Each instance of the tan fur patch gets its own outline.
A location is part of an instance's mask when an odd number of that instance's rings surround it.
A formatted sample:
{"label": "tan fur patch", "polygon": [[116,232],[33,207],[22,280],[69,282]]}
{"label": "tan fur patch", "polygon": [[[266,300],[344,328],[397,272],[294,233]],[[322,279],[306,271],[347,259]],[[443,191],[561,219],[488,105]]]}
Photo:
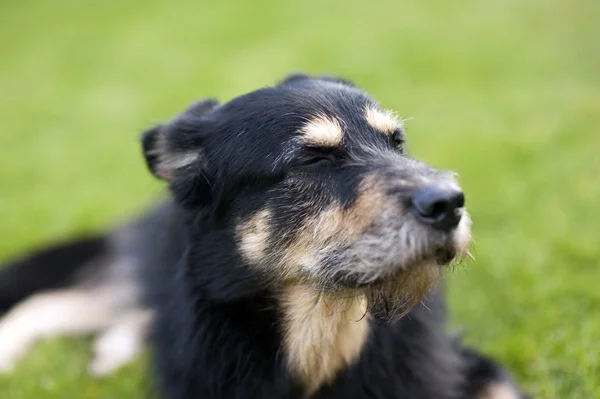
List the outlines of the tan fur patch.
{"label": "tan fur patch", "polygon": [[477,399],[519,399],[520,396],[510,384],[497,382],[491,384],[486,387],[485,391],[477,395]]}
{"label": "tan fur patch", "polygon": [[340,145],[343,137],[343,130],[338,120],[324,115],[317,115],[303,126],[301,130],[302,135],[301,139],[310,144],[321,146],[335,146]]}
{"label": "tan fur patch", "polygon": [[284,344],[289,367],[305,386],[308,395],[314,392],[322,385],[332,381],[340,370],[357,360],[365,344],[369,330],[368,316],[366,314],[366,299],[362,296],[354,298],[342,298],[317,292],[306,286],[297,285],[288,288],[283,292],[282,303],[284,314]]}
{"label": "tan fur patch", "polygon": [[268,220],[271,212],[267,209],[262,209],[251,217],[245,222],[239,224],[237,235],[239,242],[239,248],[245,259],[253,264],[259,264],[265,259],[268,240],[269,239]]}
{"label": "tan fur patch", "polygon": [[370,125],[375,129],[388,136],[393,134],[395,130],[402,126],[402,123],[395,117],[393,112],[386,110],[382,111],[373,107],[367,107],[365,111],[365,118]]}
{"label": "tan fur patch", "polygon": [[308,219],[300,232],[292,243],[284,252],[282,262],[286,268],[297,266],[305,270],[314,269],[318,253],[327,250],[329,245],[350,244],[356,240],[373,221],[378,214],[386,199],[385,195],[377,187],[372,177],[366,177],[361,184],[356,202],[352,207],[345,209],[338,205],[322,211],[312,219]]}
{"label": "tan fur patch", "polygon": [[358,198],[354,206],[344,210],[341,206],[333,206],[319,213],[314,218],[307,218],[305,223],[292,242],[282,251],[274,241],[278,238],[273,236],[273,250],[269,251],[268,245],[270,237],[268,222],[270,215],[270,210],[264,209],[259,211],[238,225],[237,232],[238,245],[243,258],[255,267],[269,267],[268,273],[278,273],[279,277],[290,282],[296,281],[302,270],[313,270],[316,266],[317,256],[320,251],[327,251],[328,246],[342,243],[349,244],[356,240],[373,221],[386,198],[375,185],[372,178],[367,177],[363,180]]}

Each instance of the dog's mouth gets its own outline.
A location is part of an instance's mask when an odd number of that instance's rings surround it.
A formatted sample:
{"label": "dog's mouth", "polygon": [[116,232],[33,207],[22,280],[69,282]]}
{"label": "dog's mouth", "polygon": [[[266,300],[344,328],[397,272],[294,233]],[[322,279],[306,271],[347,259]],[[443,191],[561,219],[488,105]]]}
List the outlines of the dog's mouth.
{"label": "dog's mouth", "polygon": [[[331,262],[334,272],[326,274],[325,278],[342,292],[357,293],[366,297],[371,312],[376,319],[388,322],[396,320],[406,314],[411,308],[425,297],[438,282],[444,269],[463,258],[468,253],[467,249],[470,238],[470,224],[465,224],[463,232],[459,229],[449,234],[439,234],[432,230],[415,228],[410,229],[412,236],[404,236],[388,234],[384,235],[375,231],[352,247],[334,257],[338,262]],[[393,230],[401,232],[402,228]]]}
{"label": "dog's mouth", "polygon": [[461,260],[466,251],[458,247],[452,242],[448,242],[443,245],[436,246],[428,251],[423,251],[410,255],[406,255],[397,259],[388,259],[387,263],[382,264],[379,270],[366,273],[362,276],[358,275],[358,281],[360,286],[367,286],[373,283],[379,283],[388,279],[393,279],[400,274],[413,274],[418,272],[425,265],[429,266],[434,265],[442,269],[452,264]]}
{"label": "dog's mouth", "polygon": [[404,314],[425,297],[437,283],[444,270],[467,255],[470,238],[470,220],[467,216],[454,230],[446,232],[426,226],[411,220],[398,223],[392,218],[387,217],[370,229],[351,245],[337,247],[323,255],[311,268],[306,268],[307,278],[329,292],[337,292],[341,295],[364,295],[377,316],[387,320],[392,320]]}
{"label": "dog's mouth", "polygon": [[387,322],[391,322],[405,315],[410,309],[424,298],[438,282],[443,270],[469,254],[468,247],[470,240],[470,220],[467,215],[466,223],[449,234],[428,236],[429,240],[423,240],[420,249],[410,254],[397,248],[395,261],[387,264],[378,274],[376,278],[364,282],[360,287],[367,299],[372,313],[376,319]]}

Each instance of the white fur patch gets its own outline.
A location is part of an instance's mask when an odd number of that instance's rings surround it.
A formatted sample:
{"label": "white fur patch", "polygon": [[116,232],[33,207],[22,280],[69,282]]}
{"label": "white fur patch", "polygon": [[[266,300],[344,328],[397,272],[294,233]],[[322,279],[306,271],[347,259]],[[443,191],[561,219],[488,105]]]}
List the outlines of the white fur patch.
{"label": "white fur patch", "polygon": [[477,399],[520,399],[520,394],[515,390],[513,386],[507,383],[503,382],[494,382],[487,386],[485,390],[477,396]]}
{"label": "white fur patch", "polygon": [[462,215],[461,219],[454,233],[455,244],[459,252],[463,254],[467,253],[472,238],[471,233],[471,228],[472,222],[469,214],[465,209],[461,209]]}
{"label": "white fur patch", "polygon": [[308,121],[301,129],[301,137],[302,141],[315,145],[324,146],[335,146],[340,145],[343,137],[343,130],[338,120],[321,114]]}
{"label": "white fur patch", "polygon": [[5,317],[0,320],[0,372],[10,372],[17,361],[24,356],[38,340],[63,334],[68,335],[78,335],[89,334],[107,328],[117,317],[123,306],[131,302],[135,294],[129,285],[111,286],[102,289],[93,289],[87,290],[79,288],[51,291],[33,296],[13,308]]}
{"label": "white fur patch", "polygon": [[198,161],[200,157],[200,154],[193,152],[187,152],[185,153],[175,153],[161,154],[160,159],[159,170],[171,170],[184,168]]}
{"label": "white fur patch", "polygon": [[108,375],[115,371],[124,365],[132,361],[143,351],[147,332],[154,315],[153,310],[138,309],[140,310],[134,310],[117,320],[115,324],[111,326],[98,337],[94,344],[94,358],[88,367],[89,373],[93,376],[99,377]]}

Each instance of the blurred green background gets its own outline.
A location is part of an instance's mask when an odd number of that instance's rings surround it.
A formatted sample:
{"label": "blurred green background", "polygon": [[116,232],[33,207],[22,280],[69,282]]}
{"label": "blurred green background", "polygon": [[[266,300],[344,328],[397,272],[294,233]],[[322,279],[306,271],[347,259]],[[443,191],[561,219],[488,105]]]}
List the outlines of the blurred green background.
{"label": "blurred green background", "polygon": [[[165,190],[145,171],[138,142],[139,131],[178,112],[195,99],[213,95],[223,100],[278,80],[288,71],[326,72],[352,79],[387,106],[412,119],[407,124],[411,154],[439,167],[452,168],[460,174],[474,222],[474,254],[477,260],[457,269],[448,279],[454,325],[467,328],[467,340],[504,361],[536,398],[600,398],[600,155],[600,2],[592,0],[416,1],[250,1],[244,2],[72,1],[6,0],[0,8],[0,259],[16,254],[34,245],[101,228],[143,209]],[[0,398],[145,398],[144,362],[138,363],[103,381],[89,380],[84,371],[90,355],[88,340],[53,339],[36,347],[11,377],[0,377]]]}

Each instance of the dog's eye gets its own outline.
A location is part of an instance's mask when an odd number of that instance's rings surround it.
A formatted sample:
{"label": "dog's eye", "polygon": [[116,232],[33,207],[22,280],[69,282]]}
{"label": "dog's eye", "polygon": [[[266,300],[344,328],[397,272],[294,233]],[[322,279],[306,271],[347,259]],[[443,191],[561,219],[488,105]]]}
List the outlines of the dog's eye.
{"label": "dog's eye", "polygon": [[396,129],[392,135],[391,139],[392,141],[393,146],[398,149],[401,149],[402,147],[405,143],[404,134],[401,129]]}
{"label": "dog's eye", "polygon": [[317,167],[329,165],[333,163],[333,161],[332,157],[326,156],[312,156],[314,157],[307,158],[301,161],[300,164],[302,166],[313,167]]}
{"label": "dog's eye", "polygon": [[335,163],[336,158],[335,154],[331,151],[325,151],[321,149],[316,149],[308,148],[296,159],[295,166],[308,169],[313,169],[325,167],[331,165]]}

